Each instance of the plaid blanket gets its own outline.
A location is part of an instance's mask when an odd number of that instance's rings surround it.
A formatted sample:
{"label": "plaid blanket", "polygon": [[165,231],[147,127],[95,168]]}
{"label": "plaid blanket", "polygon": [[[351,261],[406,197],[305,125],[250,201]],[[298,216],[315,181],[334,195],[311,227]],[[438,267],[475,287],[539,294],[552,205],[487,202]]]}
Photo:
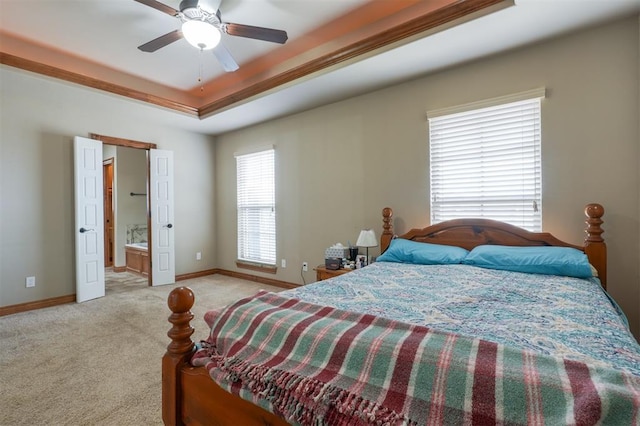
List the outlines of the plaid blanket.
{"label": "plaid blanket", "polygon": [[254,297],[243,299],[208,318],[212,326],[211,335],[192,359],[193,365],[205,365],[212,378],[225,389],[266,408],[292,423],[305,425],[488,424],[590,424],[640,425],[640,377],[618,370],[591,366],[580,362],[546,356],[490,342],[373,316],[320,306],[261,291]]}

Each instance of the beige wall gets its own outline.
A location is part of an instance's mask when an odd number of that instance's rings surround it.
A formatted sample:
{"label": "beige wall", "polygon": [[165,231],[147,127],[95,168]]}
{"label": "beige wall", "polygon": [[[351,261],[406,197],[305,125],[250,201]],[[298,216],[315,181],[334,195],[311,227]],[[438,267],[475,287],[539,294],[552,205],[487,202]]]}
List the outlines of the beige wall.
{"label": "beige wall", "polygon": [[[214,150],[212,137],[177,130],[168,124],[173,113],[103,93],[2,66],[0,70],[0,306],[4,306],[68,295],[75,293],[73,170],[72,137],[94,133],[154,143],[160,148],[173,151],[175,164],[175,220],[176,274],[182,274],[215,268]],[[36,288],[25,288],[26,276],[36,276]],[[203,252],[203,259],[197,263],[194,256],[197,251]]]}
{"label": "beige wall", "polygon": [[[454,68],[426,77],[330,105],[220,136],[216,144],[218,266],[225,269],[235,269],[236,248],[235,213],[235,169],[233,153],[258,145],[274,144],[276,149],[276,185],[278,244],[278,259],[287,258],[287,269],[279,268],[277,279],[301,283],[300,263],[307,260],[312,266],[323,262],[324,249],[334,242],[354,242],[361,228],[372,227],[379,233],[381,229],[380,211],[385,206],[394,207],[396,232],[429,224],[429,180],[426,111],[519,92],[545,86],[548,94],[542,105],[543,205],[543,227],[563,239],[580,244],[583,238],[583,206],[592,201],[605,205],[605,228],[609,251],[609,290],[625,311],[637,336],[640,329],[639,236],[639,105],[638,17],[618,22]],[[304,274],[307,282],[314,280],[314,272]]]}

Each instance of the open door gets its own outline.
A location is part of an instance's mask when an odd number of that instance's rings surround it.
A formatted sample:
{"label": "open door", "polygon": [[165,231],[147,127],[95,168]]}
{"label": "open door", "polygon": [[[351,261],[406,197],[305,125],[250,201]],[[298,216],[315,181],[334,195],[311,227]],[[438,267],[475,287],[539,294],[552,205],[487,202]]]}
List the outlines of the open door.
{"label": "open door", "polygon": [[173,151],[149,149],[150,163],[150,178],[149,193],[152,235],[151,239],[151,260],[152,286],[175,283],[174,219]]}
{"label": "open door", "polygon": [[79,137],[74,137],[74,176],[75,198],[75,242],[76,264],[76,301],[80,302],[105,296],[103,198],[103,175],[102,142],[95,140]]}

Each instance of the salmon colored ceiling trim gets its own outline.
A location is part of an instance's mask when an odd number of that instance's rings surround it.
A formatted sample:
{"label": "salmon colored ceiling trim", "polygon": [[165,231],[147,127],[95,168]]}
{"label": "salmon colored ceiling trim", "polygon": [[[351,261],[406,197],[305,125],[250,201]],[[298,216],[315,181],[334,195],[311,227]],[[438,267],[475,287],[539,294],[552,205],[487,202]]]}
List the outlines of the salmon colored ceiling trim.
{"label": "salmon colored ceiling trim", "polygon": [[[462,2],[455,0],[435,0],[431,1],[409,0],[394,1],[374,0],[296,39],[291,40],[284,45],[267,54],[242,65],[237,72],[225,74],[206,83],[205,95],[218,96],[236,92],[236,86],[246,84],[247,79],[261,79],[265,76],[272,76],[283,70],[283,64],[288,68],[301,65],[345,48],[351,45],[356,45],[371,37],[378,37],[382,46],[390,42],[381,34],[395,28],[401,28],[409,22],[419,20],[430,22],[433,14],[440,10],[452,11],[451,7],[457,9],[461,7],[467,8],[475,3],[486,2],[482,0],[473,0]],[[192,89],[191,93],[195,94],[200,91],[200,87]],[[491,4],[500,3],[502,0],[489,0]]]}
{"label": "salmon colored ceiling trim", "polygon": [[198,118],[199,112],[197,108],[139,91],[80,74],[30,60],[6,53],[0,51],[0,63],[6,65],[43,75],[89,87],[141,101],[184,113]]}
{"label": "salmon colored ceiling trim", "polygon": [[[123,84],[90,77],[79,72],[42,63],[6,52],[0,52],[0,63],[33,72],[116,94],[202,118],[240,103],[284,85],[337,65],[344,65],[358,57],[379,52],[384,48],[395,47],[401,42],[409,42],[430,31],[441,29],[513,4],[513,0],[372,0],[362,6],[282,46],[268,54],[242,65],[238,71],[226,74],[205,84],[205,94],[190,91],[180,92],[180,101],[166,98],[170,88],[165,88],[165,97],[127,87]],[[122,73],[109,80],[125,81]],[[200,106],[194,106],[191,102],[201,102]],[[151,86],[145,86],[145,90],[151,92]],[[74,58],[77,66],[81,59]]]}
{"label": "salmon colored ceiling trim", "polygon": [[179,104],[192,106],[196,108],[202,104],[202,99],[198,97],[192,97],[187,92],[151,81],[147,79],[120,71],[111,67],[71,53],[27,39],[17,35],[4,32],[0,28],[0,50],[4,53],[24,59],[83,76],[89,76],[94,79],[125,88],[131,88],[138,92],[152,94],[156,97],[173,101]]}
{"label": "salmon colored ceiling trim", "polygon": [[[286,49],[281,48],[265,56],[245,64],[233,74],[227,74],[207,83],[207,91],[216,93],[200,110],[201,117],[220,111],[237,103],[330,67],[353,59],[418,35],[430,30],[443,27],[461,19],[488,13],[513,4],[513,2],[504,0],[486,0],[384,1],[370,2],[337,20],[330,25],[318,29],[297,40],[292,41]],[[338,31],[331,28],[350,28],[350,31]],[[392,10],[396,10],[395,15],[390,15]]]}
{"label": "salmon colored ceiling trim", "polygon": [[[284,45],[272,51],[267,55],[262,56],[242,65],[240,69],[233,73],[225,74],[206,83],[205,96],[212,95],[220,97],[221,92],[225,96],[236,91],[235,87],[243,84],[248,79],[260,79],[265,74],[275,74],[277,69],[288,61],[299,64],[345,46],[344,39],[348,39],[348,43],[355,42],[364,37],[360,35],[365,31],[370,34],[374,34],[391,26],[399,24],[397,14],[403,10],[415,6],[420,0],[383,1],[373,0],[305,34],[299,38],[290,40]],[[452,3],[456,0],[437,0],[432,3]],[[386,21],[385,28],[375,24]],[[195,94],[200,88],[193,88],[190,93]]]}

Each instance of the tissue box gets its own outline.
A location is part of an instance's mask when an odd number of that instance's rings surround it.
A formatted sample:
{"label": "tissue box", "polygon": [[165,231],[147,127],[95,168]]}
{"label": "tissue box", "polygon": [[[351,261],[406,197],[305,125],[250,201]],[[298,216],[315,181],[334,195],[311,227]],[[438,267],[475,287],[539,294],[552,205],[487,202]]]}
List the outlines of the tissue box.
{"label": "tissue box", "polygon": [[335,247],[330,247],[325,250],[325,259],[336,258],[348,258],[348,256],[349,252],[348,247],[343,247],[339,248]]}

